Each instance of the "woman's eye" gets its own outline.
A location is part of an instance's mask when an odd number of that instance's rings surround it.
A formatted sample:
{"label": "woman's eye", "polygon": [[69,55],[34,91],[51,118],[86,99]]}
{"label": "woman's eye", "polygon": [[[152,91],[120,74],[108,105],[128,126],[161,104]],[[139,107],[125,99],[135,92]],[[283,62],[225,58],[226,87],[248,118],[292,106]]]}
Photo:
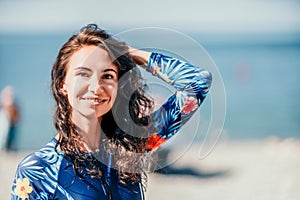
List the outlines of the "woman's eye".
{"label": "woman's eye", "polygon": [[102,76],[104,77],[102,78],[107,79],[114,79],[114,76],[110,74],[106,74]]}
{"label": "woman's eye", "polygon": [[88,77],[89,75],[87,73],[83,72],[79,72],[78,74],[77,72],[77,76],[84,77]]}

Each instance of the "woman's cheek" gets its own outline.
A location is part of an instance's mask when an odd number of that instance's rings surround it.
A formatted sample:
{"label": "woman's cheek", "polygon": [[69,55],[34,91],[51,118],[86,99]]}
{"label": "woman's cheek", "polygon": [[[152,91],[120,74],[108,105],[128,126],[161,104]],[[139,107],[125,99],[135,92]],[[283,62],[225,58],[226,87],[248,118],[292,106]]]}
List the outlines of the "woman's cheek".
{"label": "woman's cheek", "polygon": [[107,90],[110,95],[112,100],[114,101],[117,95],[118,88],[118,84],[116,82],[115,84],[111,84],[107,85]]}

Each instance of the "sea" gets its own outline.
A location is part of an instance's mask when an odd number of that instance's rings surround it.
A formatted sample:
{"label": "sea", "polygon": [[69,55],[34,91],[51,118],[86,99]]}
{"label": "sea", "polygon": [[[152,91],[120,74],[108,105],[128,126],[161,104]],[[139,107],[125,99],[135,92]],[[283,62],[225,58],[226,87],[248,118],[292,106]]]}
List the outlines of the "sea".
{"label": "sea", "polygon": [[[294,138],[300,138],[300,33],[246,34],[216,34],[186,33],[177,35],[173,38],[156,35],[155,38],[150,35],[137,37],[127,33],[118,34],[118,38],[123,38],[132,45],[138,47],[155,48],[193,63],[200,64],[203,56],[210,61],[205,63],[202,67],[212,71],[213,77],[212,91],[202,105],[193,122],[187,124],[181,132],[180,140],[184,140],[184,135],[192,134],[192,140],[196,143],[201,142],[210,131],[215,131],[214,137],[233,140],[258,140],[277,137],[281,139]],[[37,149],[50,140],[56,133],[53,124],[53,114],[55,109],[50,87],[50,71],[60,47],[68,40],[69,34],[0,34],[0,90],[9,85],[14,88],[15,98],[20,110],[20,117],[17,126],[16,139],[14,144],[16,149],[21,150]],[[154,79],[150,79],[152,92],[160,94],[163,90],[155,89]],[[156,45],[150,46],[152,39]]]}

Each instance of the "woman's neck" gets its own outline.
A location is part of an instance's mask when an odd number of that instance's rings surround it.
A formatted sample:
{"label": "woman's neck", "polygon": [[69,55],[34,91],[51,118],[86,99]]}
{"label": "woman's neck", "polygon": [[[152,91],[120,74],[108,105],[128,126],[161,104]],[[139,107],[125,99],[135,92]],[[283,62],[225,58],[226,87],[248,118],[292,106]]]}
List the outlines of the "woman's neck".
{"label": "woman's neck", "polygon": [[90,152],[93,152],[99,149],[99,146],[101,134],[101,129],[100,127],[101,119],[96,119],[98,118],[92,119],[84,117],[78,119],[75,121],[74,122],[79,129],[79,132],[82,137],[85,144],[85,148]]}

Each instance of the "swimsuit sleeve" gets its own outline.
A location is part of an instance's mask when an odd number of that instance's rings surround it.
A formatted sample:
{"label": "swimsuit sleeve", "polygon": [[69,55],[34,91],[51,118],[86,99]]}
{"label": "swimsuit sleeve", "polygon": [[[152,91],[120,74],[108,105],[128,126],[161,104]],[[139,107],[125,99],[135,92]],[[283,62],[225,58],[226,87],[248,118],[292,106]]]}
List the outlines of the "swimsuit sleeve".
{"label": "swimsuit sleeve", "polygon": [[40,165],[40,161],[33,155],[35,154],[30,154],[30,155],[24,158],[19,165],[16,172],[12,187],[11,200],[38,199],[49,199],[49,195],[46,192],[45,186],[43,183],[43,179],[45,179],[45,175],[43,171],[43,167],[44,166]]}
{"label": "swimsuit sleeve", "polygon": [[152,53],[145,69],[165,82],[173,86],[176,90],[175,94],[170,97],[163,105],[150,116],[151,122],[149,128],[151,134],[148,139],[147,151],[153,151],[170,139],[174,135],[175,135],[178,131],[191,117],[200,106],[207,94],[211,85],[212,79],[211,73],[205,70],[180,60],[157,53]]}
{"label": "swimsuit sleeve", "polygon": [[11,198],[13,200],[22,200],[41,199],[45,200],[49,199],[53,199],[58,186],[57,180],[61,162],[62,157],[57,154],[54,149],[55,143],[49,143],[48,145],[36,152],[30,154],[23,159],[18,166],[12,187]]}

